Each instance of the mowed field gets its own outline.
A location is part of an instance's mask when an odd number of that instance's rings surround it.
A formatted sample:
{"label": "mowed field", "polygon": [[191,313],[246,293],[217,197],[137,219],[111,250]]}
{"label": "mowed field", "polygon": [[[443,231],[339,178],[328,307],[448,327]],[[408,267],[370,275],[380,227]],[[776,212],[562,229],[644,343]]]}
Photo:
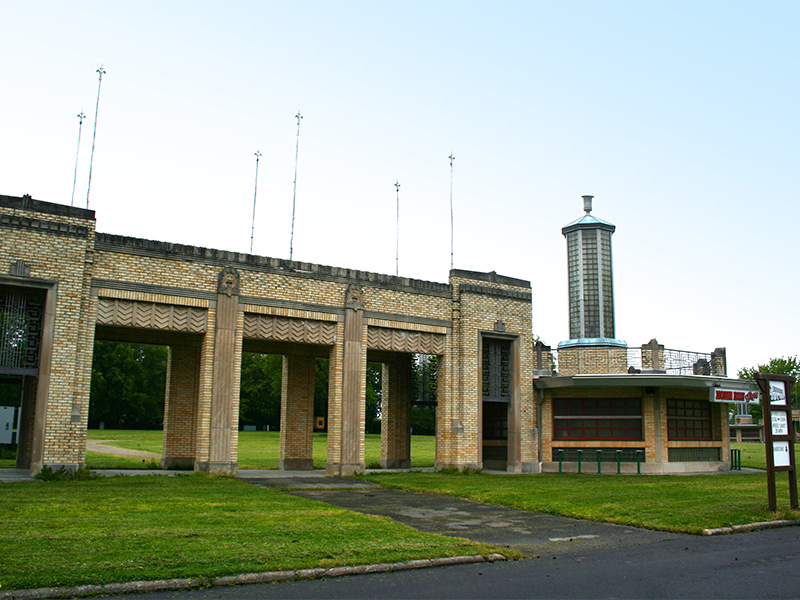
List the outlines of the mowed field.
{"label": "mowed field", "polygon": [[[278,469],[280,432],[251,431],[240,431],[239,436],[239,469]],[[163,431],[115,430],[88,430],[88,441],[100,443],[104,446],[161,454],[162,449]],[[88,468],[99,469],[122,468],[160,468],[158,460],[150,457],[133,457],[111,454],[111,449],[101,452],[88,451],[86,460]],[[411,441],[411,455],[412,467],[433,467],[435,458],[435,436],[414,436]],[[379,468],[381,442],[379,434],[367,434],[365,441],[365,460],[368,468]],[[324,469],[327,458],[327,433],[314,433],[313,438],[313,459],[315,468]]]}

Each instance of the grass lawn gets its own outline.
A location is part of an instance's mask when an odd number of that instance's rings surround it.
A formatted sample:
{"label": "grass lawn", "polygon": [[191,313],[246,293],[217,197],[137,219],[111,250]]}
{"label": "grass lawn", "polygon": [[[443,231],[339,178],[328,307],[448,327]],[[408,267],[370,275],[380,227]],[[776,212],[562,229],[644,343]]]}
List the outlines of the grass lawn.
{"label": "grass lawn", "polygon": [[[750,443],[731,443],[731,449],[741,449],[742,467],[762,469],[767,470],[765,444],[761,443]],[[795,464],[800,464],[800,443],[795,443]]]}
{"label": "grass lawn", "polygon": [[385,487],[427,493],[438,493],[506,507],[676,532],[699,533],[704,529],[772,520],[776,518],[800,519],[800,511],[789,511],[788,478],[782,472],[778,477],[778,515],[767,511],[767,474],[741,474],[678,476],[592,475],[557,474],[521,475],[462,474],[442,472],[437,473],[383,473],[360,476],[365,480],[374,481]]}
{"label": "grass lawn", "polygon": [[4,549],[0,563],[0,593],[14,589],[188,577],[208,577],[264,571],[403,561],[412,559],[496,552],[497,548],[460,539],[422,533],[386,518],[369,516],[250,485],[234,478],[189,474],[177,477],[151,476],[106,478],[89,481],[0,484],[0,548]]}
{"label": "grass lawn", "polygon": [[[279,432],[243,432],[239,433],[239,467],[243,469],[277,469],[279,454]],[[129,449],[160,453],[162,449],[162,431],[114,430],[89,430],[88,434],[89,440],[105,440],[106,445]],[[161,468],[149,459],[133,458],[87,452],[87,466],[92,469],[115,468],[133,469],[138,468]],[[435,436],[414,436],[411,441],[411,459],[413,467],[433,467],[435,458]],[[365,458],[367,466],[371,468],[378,466],[380,459],[380,434],[366,434],[365,439]],[[313,438],[313,458],[315,468],[324,468],[327,458],[327,433],[314,433]]]}

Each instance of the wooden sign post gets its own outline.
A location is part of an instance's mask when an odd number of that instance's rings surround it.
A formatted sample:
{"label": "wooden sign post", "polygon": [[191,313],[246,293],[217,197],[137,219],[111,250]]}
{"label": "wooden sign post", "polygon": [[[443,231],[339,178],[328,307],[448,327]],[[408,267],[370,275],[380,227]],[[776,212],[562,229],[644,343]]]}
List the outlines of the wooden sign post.
{"label": "wooden sign post", "polygon": [[788,471],[789,487],[791,509],[798,509],[797,481],[794,450],[795,440],[795,433],[792,421],[790,397],[795,381],[793,376],[764,373],[755,373],[754,378],[760,389],[764,423],[767,470],[768,474],[768,489],[769,511],[777,512],[776,471]]}

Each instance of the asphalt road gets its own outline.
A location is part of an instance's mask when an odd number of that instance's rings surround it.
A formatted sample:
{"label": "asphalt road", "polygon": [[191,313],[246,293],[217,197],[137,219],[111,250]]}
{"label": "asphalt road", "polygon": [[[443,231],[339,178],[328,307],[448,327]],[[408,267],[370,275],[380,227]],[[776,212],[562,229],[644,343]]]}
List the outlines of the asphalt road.
{"label": "asphalt road", "polygon": [[437,599],[510,598],[616,598],[620,599],[691,598],[757,599],[800,598],[800,526],[740,534],[708,537],[680,535],[511,510],[447,497],[376,489],[309,489],[289,492],[366,513],[387,515],[421,530],[513,547],[530,557],[519,561],[472,564],[326,579],[135,595],[135,600],[226,600],[288,598],[355,598],[433,598]]}
{"label": "asphalt road", "polygon": [[568,553],[510,562],[486,563],[340,578],[178,592],[136,595],[136,600],[227,600],[283,598],[302,599],[432,598],[436,599],[525,598],[604,598],[633,599],[676,598],[772,599],[800,597],[800,528],[791,527],[736,535],[671,539],[621,548],[592,550],[582,553]]}

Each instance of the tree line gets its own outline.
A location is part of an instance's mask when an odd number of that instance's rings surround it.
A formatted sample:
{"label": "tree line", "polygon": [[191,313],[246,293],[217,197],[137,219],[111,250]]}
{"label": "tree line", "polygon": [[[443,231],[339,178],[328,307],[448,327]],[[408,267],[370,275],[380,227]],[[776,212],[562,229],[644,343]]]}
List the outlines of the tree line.
{"label": "tree line", "polygon": [[[168,348],[161,346],[140,345],[96,341],[94,349],[89,424],[90,428],[104,427],[108,429],[159,429],[163,426]],[[282,356],[242,353],[239,414],[240,424],[271,430],[279,430],[282,375]],[[436,372],[437,368],[436,357],[416,355],[412,363],[412,388],[415,402],[411,410],[411,426],[414,434],[433,435],[435,431]],[[366,403],[365,426],[367,433],[380,433],[381,419],[381,389],[382,369],[380,364],[368,363],[366,379]],[[327,418],[328,375],[329,360],[317,359],[315,367],[314,416]]]}

